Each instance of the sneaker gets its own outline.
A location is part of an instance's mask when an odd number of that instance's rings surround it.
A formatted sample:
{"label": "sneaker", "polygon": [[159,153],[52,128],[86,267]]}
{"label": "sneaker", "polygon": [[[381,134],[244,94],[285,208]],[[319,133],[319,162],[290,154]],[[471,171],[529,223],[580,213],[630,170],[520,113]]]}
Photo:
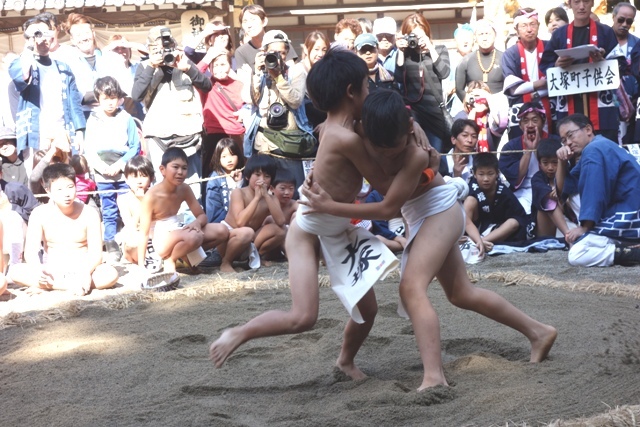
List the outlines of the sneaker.
{"label": "sneaker", "polygon": [[179,274],[175,272],[173,273],[166,273],[154,274],[150,276],[146,281],[142,283],[141,288],[144,290],[159,292],[165,292],[169,291],[174,290],[178,287],[180,280]]}
{"label": "sneaker", "polygon": [[220,266],[222,262],[222,258],[216,249],[213,249],[204,260],[200,262],[198,266],[200,267],[209,268],[218,267]]}
{"label": "sneaker", "polygon": [[640,265],[640,248],[628,247],[616,246],[614,254],[614,264],[624,266],[633,266]]}

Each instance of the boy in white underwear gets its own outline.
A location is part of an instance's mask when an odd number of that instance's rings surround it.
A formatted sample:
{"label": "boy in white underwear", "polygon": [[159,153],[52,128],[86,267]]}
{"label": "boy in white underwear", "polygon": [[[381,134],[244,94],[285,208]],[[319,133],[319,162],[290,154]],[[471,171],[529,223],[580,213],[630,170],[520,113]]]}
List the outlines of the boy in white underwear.
{"label": "boy in white underwear", "polygon": [[[76,200],[75,171],[69,164],[58,163],[47,166],[43,172],[44,187],[50,198],[50,202],[39,206],[32,212],[28,227],[24,255],[25,263],[13,265],[10,270],[10,276],[16,284],[48,290],[57,289],[71,291],[79,295],[84,295],[90,292],[92,288],[103,289],[113,287],[118,279],[118,272],[114,267],[102,263],[102,249],[103,243],[100,218],[96,210]],[[38,256],[42,243],[44,243],[43,263]]]}
{"label": "boy in white underwear", "polygon": [[[138,265],[145,267],[145,255],[148,238],[152,233],[153,245],[156,252],[164,261],[164,273],[174,273],[169,283],[177,281],[176,261],[201,247],[207,249],[215,247],[226,241],[230,235],[227,229],[223,224],[209,224],[206,215],[203,210],[190,187],[184,182],[187,177],[187,157],[184,151],[178,148],[173,147],[166,150],[163,155],[160,170],[164,178],[162,182],[152,187],[145,195],[142,201],[139,223],[140,231],[140,240],[138,244]],[[183,201],[187,204],[196,219],[188,224],[182,224],[177,214]]]}
{"label": "boy in white underwear", "polygon": [[557,336],[557,329],[531,319],[496,293],[471,285],[457,242],[464,230],[464,216],[458,197],[460,191],[455,185],[447,185],[437,172],[440,161],[437,152],[431,148],[428,154],[408,141],[412,121],[400,95],[392,91],[380,90],[370,95],[365,102],[362,115],[364,131],[368,138],[365,143],[369,158],[360,170],[373,187],[386,196],[382,202],[355,205],[334,200],[316,179],[310,188],[303,188],[302,192],[309,200],[300,202],[308,205],[314,211],[351,218],[360,218],[373,220],[394,218],[400,209],[408,225],[408,242],[403,255],[403,268],[400,285],[400,296],[404,307],[400,306],[399,313],[407,312],[411,320],[424,367],[424,376],[419,391],[438,385],[448,385],[442,366],[438,317],[427,296],[427,289],[434,276],[438,279],[450,302],[461,308],[472,310],[519,331],[527,337],[531,344],[530,362],[540,362],[546,357]]}

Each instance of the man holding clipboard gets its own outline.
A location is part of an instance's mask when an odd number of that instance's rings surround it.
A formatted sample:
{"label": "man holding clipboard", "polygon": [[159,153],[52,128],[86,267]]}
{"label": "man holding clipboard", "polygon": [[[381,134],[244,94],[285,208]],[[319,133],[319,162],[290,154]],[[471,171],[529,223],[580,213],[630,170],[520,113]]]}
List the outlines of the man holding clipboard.
{"label": "man holding clipboard", "polygon": [[[591,19],[590,14],[595,0],[570,0],[570,5],[574,14],[574,21],[570,24],[557,29],[546,46],[540,64],[540,70],[545,73],[550,67],[559,67],[564,68],[574,64],[602,61],[618,44],[615,34],[611,28]],[[613,141],[618,141],[619,109],[615,102],[615,91],[611,90],[602,91],[555,97],[551,103],[555,105],[556,121],[575,113],[581,113],[589,117],[597,134],[601,135]],[[556,50],[591,45],[595,45],[596,49],[586,47],[576,50],[575,56],[570,52],[559,56]],[[578,53],[588,53],[587,57]],[[577,52],[586,50],[589,52]]]}

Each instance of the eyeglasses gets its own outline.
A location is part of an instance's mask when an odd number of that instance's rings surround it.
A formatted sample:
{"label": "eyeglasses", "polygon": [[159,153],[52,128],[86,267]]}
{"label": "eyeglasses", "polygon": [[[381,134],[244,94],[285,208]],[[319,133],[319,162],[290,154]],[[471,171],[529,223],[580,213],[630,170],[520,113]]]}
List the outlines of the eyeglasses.
{"label": "eyeglasses", "polygon": [[394,34],[386,33],[381,33],[376,35],[378,41],[383,41],[381,40],[385,39],[388,41],[389,41],[395,38],[395,36]]}
{"label": "eyeglasses", "polygon": [[524,29],[522,30],[529,28],[533,29],[537,29],[539,26],[539,22],[531,22],[529,23],[522,23],[518,24],[518,29]]}
{"label": "eyeglasses", "polygon": [[377,48],[372,46],[366,45],[365,45],[358,50],[358,53],[362,55],[369,53],[377,53]]}
{"label": "eyeglasses", "polygon": [[561,143],[565,146],[568,140],[573,140],[573,139],[577,132],[585,128],[583,126],[576,129],[569,131],[565,134],[565,137],[561,138]]}
{"label": "eyeglasses", "polygon": [[628,18],[621,17],[617,18],[617,24],[623,24],[626,20],[626,24],[629,26],[630,26],[634,23],[634,19],[632,18]]}

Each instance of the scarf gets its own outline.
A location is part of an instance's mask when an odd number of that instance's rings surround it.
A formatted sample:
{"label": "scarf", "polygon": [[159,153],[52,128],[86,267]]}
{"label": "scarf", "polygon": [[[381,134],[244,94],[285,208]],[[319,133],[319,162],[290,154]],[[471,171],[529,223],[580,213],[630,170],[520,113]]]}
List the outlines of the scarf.
{"label": "scarf", "polygon": [[[592,92],[588,94],[588,115],[592,122],[594,130],[600,130],[599,122],[598,101],[598,92]],[[597,26],[594,20],[590,18],[589,29],[589,42],[594,45],[598,46]],[[572,48],[574,24],[573,22],[568,25],[567,36],[567,48]],[[570,115],[575,113],[574,96],[567,96],[567,100],[568,114]],[[588,62],[592,62],[591,57]]]}
{"label": "scarf", "polygon": [[[522,79],[525,81],[530,82],[532,77],[528,75],[528,68],[527,64],[524,45],[519,40],[517,44],[520,57]],[[547,97],[541,97],[541,101],[545,109],[547,125],[547,129],[551,132],[552,130],[551,112],[549,98]],[[538,61],[539,65],[544,51],[544,45],[541,39],[537,39],[536,54]],[[523,94],[523,103],[532,102],[532,94]],[[538,78],[544,78],[545,74],[540,71],[539,72]]]}

